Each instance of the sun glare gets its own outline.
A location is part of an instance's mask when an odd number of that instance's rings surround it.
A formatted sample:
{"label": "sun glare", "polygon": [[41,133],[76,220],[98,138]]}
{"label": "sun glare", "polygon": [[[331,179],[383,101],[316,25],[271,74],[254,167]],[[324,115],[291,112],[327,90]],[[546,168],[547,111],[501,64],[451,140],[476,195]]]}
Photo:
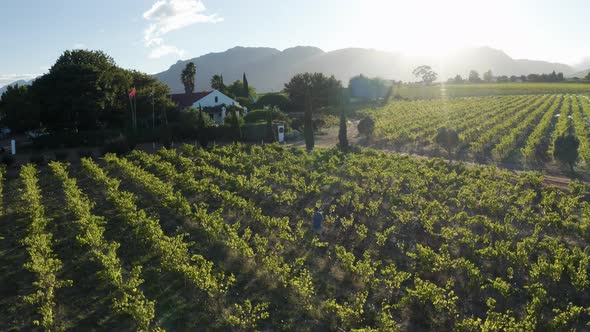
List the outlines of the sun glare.
{"label": "sun glare", "polygon": [[[463,0],[439,1],[422,0],[414,1],[369,0],[362,4],[362,25],[364,33],[371,40],[366,43],[383,45],[383,48],[392,51],[399,51],[411,55],[425,55],[444,56],[455,50],[463,48],[483,45],[500,46],[500,43],[511,45],[518,36],[518,29],[509,29],[500,25],[487,23],[495,21],[499,18],[508,19],[515,16],[519,10],[517,5],[502,1],[503,6],[492,5],[484,2]],[[512,26],[520,24],[515,19]]]}

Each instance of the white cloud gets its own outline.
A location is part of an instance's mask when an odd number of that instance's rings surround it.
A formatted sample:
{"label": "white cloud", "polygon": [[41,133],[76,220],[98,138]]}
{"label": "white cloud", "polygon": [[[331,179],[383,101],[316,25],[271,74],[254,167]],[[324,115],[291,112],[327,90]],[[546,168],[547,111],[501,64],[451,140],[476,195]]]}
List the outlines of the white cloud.
{"label": "white cloud", "polygon": [[87,48],[86,44],[82,43],[77,43],[73,45],[73,49],[85,49]]}
{"label": "white cloud", "polygon": [[172,54],[182,55],[185,52],[175,46],[165,44],[163,36],[173,31],[182,29],[198,23],[216,23],[224,20],[216,14],[208,14],[206,8],[201,0],[160,0],[155,2],[151,8],[143,14],[143,18],[151,23],[144,32],[144,40],[145,46],[152,49],[150,53],[150,58],[158,58],[165,55]]}
{"label": "white cloud", "polygon": [[149,57],[153,59],[162,57],[166,55],[172,54],[176,54],[180,57],[184,57],[185,51],[174,46],[168,45],[159,45],[153,48],[152,48],[150,52]]}

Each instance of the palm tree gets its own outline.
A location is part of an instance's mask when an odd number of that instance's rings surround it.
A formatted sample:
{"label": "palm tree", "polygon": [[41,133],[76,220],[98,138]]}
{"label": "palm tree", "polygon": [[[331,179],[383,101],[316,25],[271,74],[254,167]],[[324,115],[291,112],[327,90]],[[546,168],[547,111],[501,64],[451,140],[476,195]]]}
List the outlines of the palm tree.
{"label": "palm tree", "polygon": [[193,62],[189,62],[184,69],[181,74],[181,81],[183,84],[185,88],[185,93],[190,93],[194,92],[195,85],[196,67],[194,63]]}
{"label": "palm tree", "polygon": [[211,82],[210,84],[212,89],[218,90],[220,91],[224,90],[225,86],[223,80],[223,76],[221,75],[214,75],[211,80]]}

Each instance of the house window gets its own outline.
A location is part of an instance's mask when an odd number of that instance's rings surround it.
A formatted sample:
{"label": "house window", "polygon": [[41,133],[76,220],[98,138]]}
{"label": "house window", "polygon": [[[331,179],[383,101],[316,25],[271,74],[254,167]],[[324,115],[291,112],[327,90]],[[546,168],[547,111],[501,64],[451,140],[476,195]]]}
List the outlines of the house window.
{"label": "house window", "polygon": [[215,96],[215,103],[218,103],[218,96]]}

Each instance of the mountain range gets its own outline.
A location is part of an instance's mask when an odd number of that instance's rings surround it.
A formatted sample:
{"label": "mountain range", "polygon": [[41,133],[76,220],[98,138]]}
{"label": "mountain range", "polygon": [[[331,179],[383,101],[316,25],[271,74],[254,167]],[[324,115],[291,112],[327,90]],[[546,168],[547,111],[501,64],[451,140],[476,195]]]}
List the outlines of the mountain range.
{"label": "mountain range", "polygon": [[423,56],[410,56],[398,53],[359,48],[348,48],[326,52],[317,47],[299,46],[282,50],[263,47],[234,47],[224,52],[207,54],[196,58],[179,61],[171,66],[168,70],[153,75],[169,86],[173,92],[179,93],[185,91],[180,80],[180,73],[188,62],[194,62],[197,68],[195,91],[210,90],[210,78],[217,73],[223,75],[226,85],[236,80],[242,79],[242,74],[246,73],[250,86],[254,86],[258,92],[279,92],[294,74],[306,72],[321,72],[327,75],[333,75],[346,86],[350,78],[361,73],[366,76],[405,81],[416,81],[411,70],[420,65],[430,65],[439,75],[439,80],[443,81],[458,74],[467,77],[470,70],[477,70],[480,74],[491,69],[494,75],[521,75],[561,72],[567,77],[571,77],[587,68],[573,67],[566,64],[524,59],[514,59],[501,50],[485,47],[464,49],[443,57]]}
{"label": "mountain range", "polygon": [[28,81],[24,80],[19,80],[14,82],[13,82],[4,86],[0,87],[0,99],[2,95],[6,90],[7,90],[9,86],[19,85],[20,86],[25,85],[29,85],[34,81],[32,80]]}
{"label": "mountain range", "polygon": [[[413,69],[420,65],[430,65],[439,75],[439,80],[443,81],[458,74],[466,78],[470,70],[477,70],[480,74],[491,69],[494,75],[521,75],[561,72],[567,77],[585,77],[590,70],[590,57],[586,58],[578,65],[572,66],[566,64],[524,59],[514,59],[501,50],[485,47],[464,49],[443,57],[425,56],[411,56],[400,53],[389,52],[372,49],[348,48],[326,52],[317,47],[299,46],[282,50],[265,47],[242,47],[238,46],[219,53],[211,53],[191,59],[178,61],[167,70],[153,75],[171,88],[172,92],[179,93],[185,91],[180,80],[180,74],[188,62],[195,62],[197,70],[195,91],[209,90],[211,77],[216,74],[222,74],[227,85],[236,80],[241,80],[243,73],[246,73],[250,86],[254,86],[258,92],[272,92],[281,91],[286,83],[296,74],[306,72],[321,72],[327,75],[333,75],[347,86],[349,78],[359,74],[386,79],[406,81],[416,81],[412,73]],[[31,84],[32,81],[19,80],[8,85]],[[0,96],[7,89],[7,85],[0,88]]]}

